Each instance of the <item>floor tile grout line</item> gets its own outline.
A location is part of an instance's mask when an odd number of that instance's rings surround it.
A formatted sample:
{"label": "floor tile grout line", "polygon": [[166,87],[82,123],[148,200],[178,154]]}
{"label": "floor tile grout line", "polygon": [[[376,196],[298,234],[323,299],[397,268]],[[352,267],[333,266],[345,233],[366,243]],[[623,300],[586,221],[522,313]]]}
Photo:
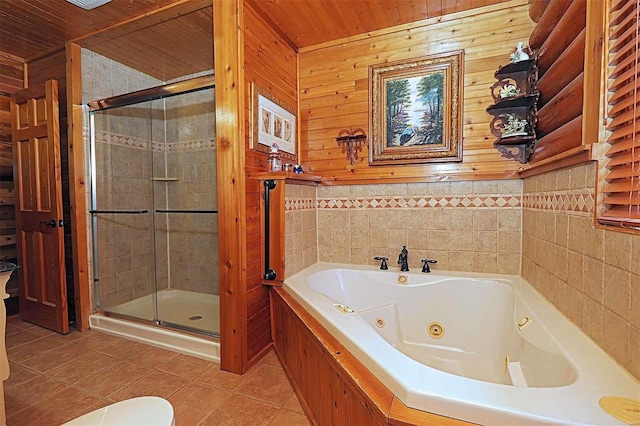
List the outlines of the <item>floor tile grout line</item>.
{"label": "floor tile grout line", "polygon": [[[114,362],[116,363],[106,366],[99,370],[95,371],[95,372],[70,383],[69,382],[65,382],[65,383],[69,383],[69,385],[74,385],[79,382],[83,380],[87,379],[106,370],[112,366],[118,363],[119,361]],[[50,376],[59,380],[64,381],[63,379],[57,378],[57,376],[54,376],[50,373],[56,370],[58,368],[55,368],[44,373],[42,374],[46,374]],[[68,363],[60,367],[62,367],[66,365],[70,363]],[[77,387],[81,390],[83,388]]]}
{"label": "floor tile grout line", "polygon": [[[51,341],[60,345],[50,349],[35,352],[33,356],[23,359],[10,361],[15,365],[34,375],[34,377],[11,386],[19,386],[32,380],[46,378],[60,384],[64,391],[71,391],[86,395],[108,404],[116,401],[112,396],[123,389],[136,383],[154,373],[165,374],[181,380],[182,384],[170,390],[169,394],[163,395],[167,399],[173,397],[190,385],[195,385],[224,392],[228,395],[216,408],[212,408],[199,423],[202,424],[209,416],[222,407],[234,396],[244,398],[273,408],[274,414],[266,424],[272,425],[283,412],[304,415],[304,413],[284,407],[294,394],[293,389],[279,402],[268,401],[258,396],[242,393],[243,386],[262,371],[282,372],[282,366],[274,364],[272,359],[264,358],[256,364],[239,380],[235,386],[229,387],[223,383],[230,383],[222,375],[219,384],[215,379],[215,369],[219,368],[219,363],[208,362],[201,367],[192,368],[187,362],[185,369],[188,373],[181,373],[177,371],[172,371],[168,364],[180,357],[190,355],[177,354],[161,363],[148,368],[141,357],[138,362],[132,361],[154,347],[149,345],[131,354],[121,351],[109,353],[109,348],[116,349],[118,345],[128,345],[132,343],[124,338],[106,339],[102,345],[100,341],[95,342],[97,347],[86,347],[92,338],[100,339],[101,334],[93,334],[82,337],[76,336],[70,340],[62,335],[51,334],[43,335],[27,331],[36,326],[19,327],[13,319],[15,329],[28,332],[33,339],[15,347],[33,343],[51,337]],[[146,370],[144,375],[105,396],[93,393],[91,387],[79,387],[78,383],[95,375],[102,373],[120,363],[126,363]],[[62,378],[54,376],[53,372],[78,359],[97,354],[114,359],[113,363],[97,370],[88,375],[72,381],[67,381]],[[77,348],[80,356],[72,355],[70,360],[46,371],[40,371],[22,363],[36,356],[40,356],[59,349],[66,346],[70,352],[75,353]],[[209,370],[214,374],[208,382],[200,378]],[[30,404],[14,414],[10,417],[18,415],[34,405]],[[56,397],[55,393],[44,399],[48,401]],[[250,386],[243,391],[250,391]]]}
{"label": "floor tile grout line", "polygon": [[[285,402],[286,404],[286,400],[281,404],[283,405],[278,405],[272,402],[268,401],[252,396],[244,394],[238,392],[234,392],[234,394],[265,404],[279,409],[283,409],[283,406]],[[286,397],[288,399],[290,395]]]}
{"label": "floor tile grout line", "polygon": [[[33,404],[29,404],[19,411],[7,417],[7,419],[9,419],[17,414],[22,412],[33,407],[34,406],[41,403],[43,401],[47,400],[51,398],[57,397],[57,393],[52,395],[46,398],[37,400]],[[61,383],[61,384],[66,387],[62,390],[64,390],[70,387],[70,386],[63,382],[55,378],[49,377],[49,378]],[[21,385],[25,384],[33,380],[41,379],[41,377],[34,377],[20,384]],[[41,375],[46,375],[46,373],[42,373]],[[6,393],[6,387],[5,389],[5,395]],[[18,386],[20,385],[15,385]]]}

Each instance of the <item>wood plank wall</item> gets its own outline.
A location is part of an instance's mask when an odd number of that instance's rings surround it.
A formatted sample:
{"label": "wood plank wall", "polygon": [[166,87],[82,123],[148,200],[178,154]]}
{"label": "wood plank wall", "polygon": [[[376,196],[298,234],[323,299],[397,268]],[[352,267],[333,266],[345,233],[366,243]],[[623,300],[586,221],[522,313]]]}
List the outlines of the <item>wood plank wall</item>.
{"label": "wood plank wall", "polygon": [[[288,376],[293,381],[296,391],[305,411],[315,424],[330,425],[359,424],[364,425],[387,425],[386,415],[393,399],[392,393],[387,389],[365,369],[360,365],[361,374],[368,379],[365,383],[352,381],[331,355],[335,353],[340,354],[346,349],[325,331],[322,335],[316,337],[315,332],[321,331],[318,323],[298,306],[286,292],[280,289],[275,289],[272,303],[274,327],[274,345],[278,356]],[[359,386],[371,386],[372,398]],[[326,347],[320,342],[321,337],[330,347]],[[305,322],[313,324],[312,330]],[[295,311],[290,305],[298,307]]]}
{"label": "wood plank wall", "polygon": [[538,59],[540,97],[538,107],[537,142],[530,160],[532,165],[582,146],[583,142],[583,107],[585,84],[586,11],[587,7],[587,0],[551,0],[544,10],[529,40],[530,47],[537,51]]}
{"label": "wood plank wall", "polygon": [[24,88],[24,59],[0,51],[0,173],[4,185],[11,181],[12,169],[11,137],[10,106],[10,95],[16,91]]}
{"label": "wood plank wall", "polygon": [[0,50],[0,92],[6,93],[10,94],[24,87],[24,66],[25,60],[23,59],[7,53]]}
{"label": "wood plank wall", "polygon": [[[420,23],[391,28],[363,36],[300,50],[300,83],[301,147],[303,167],[315,174],[341,182],[369,181],[374,180],[426,181],[452,178],[471,179],[515,178],[521,165],[515,161],[504,159],[493,146],[495,138],[490,131],[491,116],[484,110],[493,102],[490,87],[495,82],[494,73],[498,67],[509,62],[509,56],[518,41],[527,41],[534,25],[528,14],[529,8],[525,0],[516,0],[427,20]],[[464,158],[461,163],[446,163],[434,165],[390,166],[368,166],[368,148],[364,149],[352,168],[334,140],[340,130],[346,128],[368,128],[369,111],[368,94],[368,66],[389,61],[405,60],[459,49],[465,49],[463,125],[463,139]]]}
{"label": "wood plank wall", "polygon": [[[24,87],[24,59],[0,51],[0,223],[0,260],[7,260],[15,263],[17,259],[15,228],[15,209],[13,195],[13,168],[11,132],[10,95]],[[18,295],[18,275],[13,273],[5,288],[12,298]]]}
{"label": "wood plank wall", "polygon": [[[245,168],[247,175],[266,171],[266,155],[250,149],[251,91],[251,82],[269,91],[286,104],[297,110],[297,54],[267,22],[245,1],[244,6],[244,42],[245,104],[244,122],[245,126]],[[260,191],[259,180],[247,178],[246,183],[247,275],[246,290],[247,322],[247,368],[256,362],[264,351],[271,346],[271,332],[268,288],[262,285],[262,272],[260,268],[261,248],[260,205]]]}

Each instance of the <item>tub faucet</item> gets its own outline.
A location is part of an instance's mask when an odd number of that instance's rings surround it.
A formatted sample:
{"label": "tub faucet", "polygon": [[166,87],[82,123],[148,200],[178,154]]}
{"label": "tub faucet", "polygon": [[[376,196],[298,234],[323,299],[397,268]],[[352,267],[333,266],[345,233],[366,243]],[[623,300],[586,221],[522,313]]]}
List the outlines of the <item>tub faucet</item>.
{"label": "tub faucet", "polygon": [[404,245],[403,248],[399,255],[397,263],[400,265],[400,271],[409,271],[408,262],[408,251]]}
{"label": "tub faucet", "polygon": [[377,256],[373,258],[375,259],[373,260],[377,260],[381,261],[380,269],[383,270],[388,270],[388,267],[387,262],[388,258],[387,257]]}
{"label": "tub faucet", "polygon": [[433,264],[437,263],[437,260],[426,259],[422,259],[421,261],[423,264],[422,272],[425,273],[430,273],[431,271],[429,265],[430,263]]}

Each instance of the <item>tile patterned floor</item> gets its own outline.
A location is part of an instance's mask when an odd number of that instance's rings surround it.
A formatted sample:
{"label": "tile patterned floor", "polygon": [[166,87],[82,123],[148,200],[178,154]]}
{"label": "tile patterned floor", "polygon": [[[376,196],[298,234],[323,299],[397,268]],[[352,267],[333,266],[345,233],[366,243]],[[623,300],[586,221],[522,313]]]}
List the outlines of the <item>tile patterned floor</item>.
{"label": "tile patterned floor", "polygon": [[11,371],[9,379],[5,383],[5,397],[8,425],[57,425],[111,403],[138,396],[153,395],[167,398],[173,404],[177,426],[206,425],[305,425],[309,424],[276,356],[272,351],[247,373],[240,376],[220,370],[219,364],[93,331],[81,333],[75,331],[64,336],[22,321],[16,316],[7,319],[6,342]]}

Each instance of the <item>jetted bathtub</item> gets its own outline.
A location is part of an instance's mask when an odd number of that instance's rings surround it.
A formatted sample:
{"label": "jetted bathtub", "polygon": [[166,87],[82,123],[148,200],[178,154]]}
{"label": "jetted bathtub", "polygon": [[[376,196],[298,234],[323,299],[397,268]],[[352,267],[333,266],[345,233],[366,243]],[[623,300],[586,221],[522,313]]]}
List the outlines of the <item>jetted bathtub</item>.
{"label": "jetted bathtub", "polygon": [[426,274],[393,270],[381,271],[369,266],[318,263],[285,280],[283,287],[406,405],[413,408],[480,424],[622,424],[600,408],[599,400],[607,395],[635,399],[640,399],[640,383],[616,363],[522,279],[516,276],[441,272]]}

